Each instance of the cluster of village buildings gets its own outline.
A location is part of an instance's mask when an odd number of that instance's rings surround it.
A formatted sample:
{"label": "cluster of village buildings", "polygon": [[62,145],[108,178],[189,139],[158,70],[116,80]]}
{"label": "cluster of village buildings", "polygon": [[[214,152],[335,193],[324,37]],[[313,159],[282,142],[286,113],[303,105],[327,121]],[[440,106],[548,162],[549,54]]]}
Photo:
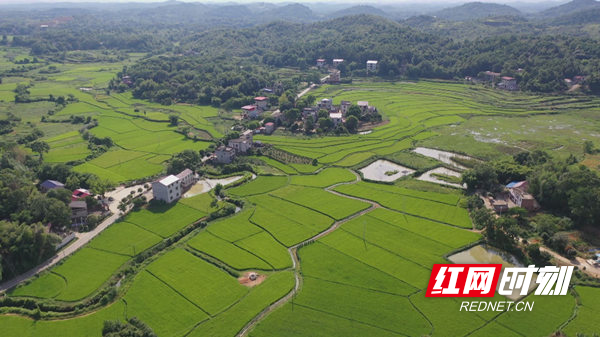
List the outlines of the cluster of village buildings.
{"label": "cluster of village buildings", "polygon": [[[72,192],[71,199],[69,206],[71,210],[71,220],[72,224],[76,226],[82,224],[86,222],[87,218],[92,212],[92,210],[89,210],[86,203],[85,198],[89,196],[93,196],[89,190],[81,188],[78,188]],[[53,180],[46,180],[40,184],[41,191],[45,193],[51,190],[56,189],[65,189],[65,185],[63,183]],[[108,210],[108,206],[101,202],[102,210],[99,212],[101,213]]]}
{"label": "cluster of village buildings", "polygon": [[[302,112],[302,119],[305,124],[309,119],[314,123],[318,121],[319,111],[323,110],[327,111],[331,120],[335,127],[345,122],[345,118],[352,103],[349,101],[342,100],[340,105],[334,105],[332,99],[324,98],[319,101],[315,106],[304,108]],[[376,113],[378,113],[377,107],[370,106],[368,101],[358,101],[357,104],[361,111],[361,115],[366,115]]]}
{"label": "cluster of village buildings", "polygon": [[[491,83],[491,85],[497,88],[510,91],[514,91],[518,90],[518,86],[517,79],[513,77],[505,76],[501,76],[501,74],[496,72],[490,71],[485,71],[483,74],[482,79],[477,79],[469,76],[465,77],[465,80],[472,82],[482,81],[486,82]],[[517,72],[521,73],[524,69],[518,69]]]}
{"label": "cluster of village buildings", "polygon": [[[324,82],[332,84],[340,83],[341,79],[341,73],[338,66],[344,63],[344,59],[336,58],[332,59],[331,67],[329,66],[326,59],[321,58],[316,60],[316,67],[323,69],[328,69],[329,75]],[[366,63],[366,67],[367,73],[373,73],[377,71],[378,61],[376,60],[368,60]]]}
{"label": "cluster of village buildings", "polygon": [[529,185],[527,181],[519,181],[517,182],[512,182],[505,186],[504,190],[494,198],[492,197],[488,198],[489,203],[495,212],[500,214],[509,210],[510,208],[519,207],[523,208],[531,212],[539,210],[540,206],[536,200],[528,191]]}

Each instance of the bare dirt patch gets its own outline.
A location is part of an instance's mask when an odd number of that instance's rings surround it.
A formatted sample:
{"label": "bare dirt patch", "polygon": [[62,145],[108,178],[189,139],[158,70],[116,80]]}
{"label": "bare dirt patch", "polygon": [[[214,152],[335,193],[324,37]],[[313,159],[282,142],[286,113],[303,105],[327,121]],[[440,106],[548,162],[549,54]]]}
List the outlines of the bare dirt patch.
{"label": "bare dirt patch", "polygon": [[238,278],[239,283],[245,286],[250,288],[260,284],[266,279],[266,275],[262,274],[257,274],[259,273],[255,272],[250,271],[243,274],[243,275]]}

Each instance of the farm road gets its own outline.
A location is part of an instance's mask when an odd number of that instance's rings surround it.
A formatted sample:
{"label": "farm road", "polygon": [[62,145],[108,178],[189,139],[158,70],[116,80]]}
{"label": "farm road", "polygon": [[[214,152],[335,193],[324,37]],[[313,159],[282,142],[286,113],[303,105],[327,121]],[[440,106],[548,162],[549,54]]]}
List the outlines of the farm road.
{"label": "farm road", "polygon": [[[12,288],[34,276],[55,265],[82,247],[103,231],[116,221],[120,217],[118,208],[118,204],[121,199],[129,195],[131,191],[137,191],[138,188],[143,188],[143,185],[137,185],[130,187],[121,186],[114,190],[106,193],[106,198],[111,197],[115,199],[108,207],[113,214],[100,223],[95,229],[89,232],[81,233],[76,233],[76,240],[65,247],[55,255],[36,267],[10,280],[4,282],[0,284],[0,294]],[[152,192],[145,192],[147,194]]]}

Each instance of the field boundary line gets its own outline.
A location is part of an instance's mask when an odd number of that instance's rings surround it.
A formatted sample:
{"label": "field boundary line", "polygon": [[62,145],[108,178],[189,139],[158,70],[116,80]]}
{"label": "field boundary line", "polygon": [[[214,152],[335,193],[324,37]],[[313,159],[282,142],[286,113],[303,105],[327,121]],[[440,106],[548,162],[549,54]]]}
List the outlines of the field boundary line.
{"label": "field boundary line", "polygon": [[368,243],[373,246],[388,252],[389,253],[399,257],[404,260],[408,261],[414,264],[427,270],[431,270],[431,268],[427,268],[427,267],[417,262],[405,257],[398,255],[398,253],[392,251],[379,245],[374,243],[371,241],[361,237],[355,234],[344,229],[340,229],[343,231],[348,234],[364,241]]}
{"label": "field boundary line", "polygon": [[213,317],[210,313],[188,298],[179,291],[169,284],[153,273],[146,268],[145,271],[160,282],[162,283],[176,293],[181,297],[202,311],[208,315],[208,317]]}
{"label": "field boundary line", "polygon": [[382,330],[390,332],[395,334],[409,337],[410,335],[405,334],[405,333],[393,330],[379,326],[369,323],[358,320],[341,315],[330,312],[320,309],[315,308],[307,305],[302,304],[294,303],[295,306],[299,306],[306,309],[322,313],[329,315],[349,321],[354,322]]}
{"label": "field boundary line", "polygon": [[355,288],[367,291],[377,292],[380,293],[394,296],[407,298],[415,293],[406,294],[408,295],[403,295],[386,291],[370,288],[356,285],[352,284],[335,281],[309,275],[304,274],[303,272],[304,279],[308,278],[318,280],[324,282],[332,283],[341,285]]}
{"label": "field boundary line", "polygon": [[369,214],[365,216],[367,216],[375,219],[389,225],[399,229],[400,230],[407,232],[426,239],[447,247],[451,249],[457,249],[454,247],[450,246],[447,244],[437,240],[431,238],[419,233],[411,231],[411,230],[404,228],[399,225],[394,224],[382,219],[376,217],[372,215]]}
{"label": "field boundary line", "polygon": [[316,243],[324,245],[329,248],[336,251],[336,252],[356,261],[357,262],[367,266],[376,270],[395,279],[396,280],[405,284],[413,288],[415,288],[415,291],[406,296],[411,296],[417,293],[422,290],[420,289],[415,287],[409,283],[401,279],[378,268],[358,259],[341,251],[334,247],[333,247],[326,243],[322,242],[316,242]]}

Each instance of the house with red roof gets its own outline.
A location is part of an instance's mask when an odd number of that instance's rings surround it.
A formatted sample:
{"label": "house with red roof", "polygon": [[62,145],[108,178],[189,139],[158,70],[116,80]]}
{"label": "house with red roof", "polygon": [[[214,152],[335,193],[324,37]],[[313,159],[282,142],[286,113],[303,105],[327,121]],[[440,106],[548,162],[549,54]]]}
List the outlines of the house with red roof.
{"label": "house with red roof", "polygon": [[268,101],[269,101],[268,97],[260,96],[254,98],[255,104],[258,108],[262,110],[266,110],[268,107]]}
{"label": "house with red roof", "polygon": [[250,119],[254,119],[258,117],[259,113],[258,107],[255,105],[246,105],[246,106],[241,107],[244,118]]}

